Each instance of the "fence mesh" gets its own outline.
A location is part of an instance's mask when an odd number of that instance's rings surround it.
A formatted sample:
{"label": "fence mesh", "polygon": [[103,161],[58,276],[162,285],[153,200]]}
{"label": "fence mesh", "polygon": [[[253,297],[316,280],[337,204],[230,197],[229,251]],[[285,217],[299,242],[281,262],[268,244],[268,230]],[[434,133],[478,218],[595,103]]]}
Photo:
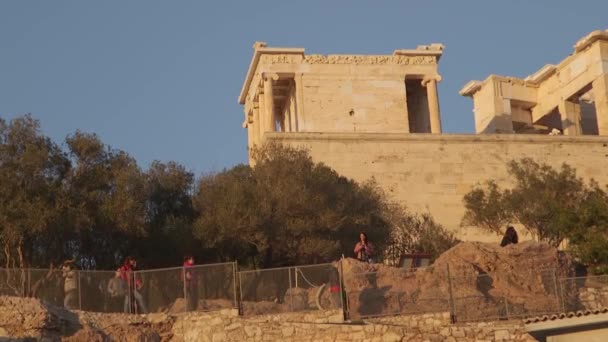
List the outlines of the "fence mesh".
{"label": "fence mesh", "polygon": [[221,264],[201,265],[185,269],[186,285],[184,290],[186,301],[186,309],[189,311],[204,311],[233,308],[238,308],[238,303],[236,291],[236,263],[225,263]]}
{"label": "fence mesh", "polygon": [[561,311],[557,279],[555,270],[551,269],[543,270],[532,270],[522,279],[514,279],[512,274],[496,274],[492,276],[488,274],[477,274],[475,270],[461,270],[457,269],[450,278],[452,286],[453,300],[453,313],[458,321],[498,320],[554,313]]}
{"label": "fence mesh", "polygon": [[172,312],[170,313],[184,312],[186,309],[184,298],[184,273],[182,267],[175,268],[152,270],[140,271],[134,272],[132,279],[129,283],[130,291],[130,295],[129,299],[131,311],[140,312]]}
{"label": "fence mesh", "polygon": [[329,310],[342,308],[341,291],[338,268],[331,264],[321,264],[316,265],[245,271],[239,272],[239,289],[242,309],[243,315],[264,314],[313,310]]}
{"label": "fence mesh", "polygon": [[345,286],[347,302],[348,314],[351,319],[355,319],[402,314],[414,314],[440,312],[446,312],[450,310],[449,296],[446,291],[422,291],[422,285],[416,279],[417,272],[424,270],[394,268],[388,275],[384,272],[372,272],[345,274]]}
{"label": "fence mesh", "polygon": [[127,284],[120,276],[120,272],[110,271],[79,271],[79,296],[82,310],[87,311],[110,313],[125,312],[125,304],[127,293]]}
{"label": "fence mesh", "polygon": [[560,288],[562,304],[562,310],[566,312],[573,311],[593,310],[608,307],[608,275],[603,275],[599,276],[575,277],[560,279]]}
{"label": "fence mesh", "polygon": [[78,293],[78,272],[75,270],[64,271],[60,269],[27,269],[28,277],[26,295],[41,300],[42,302],[58,306],[64,306],[70,309],[80,309]]}
{"label": "fence mesh", "polygon": [[498,320],[573,311],[598,309],[608,306],[608,276],[593,276],[569,278],[558,278],[555,269],[531,270],[524,274],[520,272],[494,272],[490,275],[473,268],[443,269],[432,266],[418,270],[370,268],[374,272],[358,273],[351,269],[344,273],[340,263],[245,271],[237,272],[236,262],[133,272],[126,279],[117,271],[87,271],[55,269],[0,269],[0,295],[34,297],[45,303],[73,309],[97,312],[169,312],[202,311],[232,308],[240,308],[244,315],[265,314],[314,310],[331,310],[342,309],[352,319],[401,314],[415,314],[450,311],[456,321]]}
{"label": "fence mesh", "polygon": [[28,280],[28,274],[26,269],[12,269],[4,268],[0,270],[0,295],[9,296],[25,296],[28,286],[27,284]]}

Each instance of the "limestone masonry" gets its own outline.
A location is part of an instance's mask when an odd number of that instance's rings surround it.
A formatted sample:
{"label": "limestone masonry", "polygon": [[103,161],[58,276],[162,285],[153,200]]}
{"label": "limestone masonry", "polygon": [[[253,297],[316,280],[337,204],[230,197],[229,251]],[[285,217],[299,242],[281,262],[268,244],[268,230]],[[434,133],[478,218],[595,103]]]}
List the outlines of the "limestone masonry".
{"label": "limestone masonry", "polygon": [[464,240],[497,240],[497,236],[490,235],[474,227],[459,227],[465,209],[461,198],[476,184],[492,178],[508,187],[506,163],[513,159],[529,157],[556,167],[565,162],[576,168],[579,175],[587,180],[593,178],[601,184],[608,183],[608,48],[608,31],[594,31],[576,43],[573,54],[556,65],[547,65],[534,74],[523,79],[492,75],[484,81],[470,81],[459,93],[473,98],[476,134],[441,134],[441,126],[437,84],[441,79],[437,65],[443,52],[443,44],[433,44],[409,50],[395,50],[392,55],[307,55],[302,48],[273,48],[259,42],[254,45],[254,54],[238,101],[244,106],[249,148],[269,140],[308,148],[313,158],[330,166],[340,173],[359,181],[365,181],[373,177],[395,199],[415,211],[429,211],[436,220],[453,230]]}

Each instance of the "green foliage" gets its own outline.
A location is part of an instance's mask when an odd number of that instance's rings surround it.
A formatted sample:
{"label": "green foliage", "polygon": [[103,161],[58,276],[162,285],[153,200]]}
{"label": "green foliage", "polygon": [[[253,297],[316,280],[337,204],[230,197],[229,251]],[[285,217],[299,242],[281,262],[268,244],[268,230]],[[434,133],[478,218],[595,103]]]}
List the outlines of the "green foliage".
{"label": "green foliage", "polygon": [[382,193],[374,183],[359,184],[343,177],[323,164],[315,164],[305,150],[286,147],[279,145],[268,145],[254,151],[255,167],[239,166],[216,175],[207,176],[201,179],[194,201],[196,209],[202,214],[196,221],[196,234],[208,246],[215,246],[223,257],[238,258],[240,262],[245,263],[250,260],[255,264],[265,267],[289,264],[302,264],[333,260],[343,254],[350,255],[359,232],[364,230],[379,249],[383,248],[389,235],[390,226],[383,216],[387,204]]}
{"label": "green foliage", "polygon": [[432,259],[436,259],[442,253],[456,245],[459,241],[452,232],[448,231],[442,226],[434,221],[432,217],[428,213],[418,214],[409,213],[404,207],[394,205],[388,213],[390,222],[393,227],[389,247],[387,251],[387,256],[397,260],[402,254],[421,253],[426,253],[431,254]]}
{"label": "green foliage", "polygon": [[415,216],[389,202],[385,195],[373,181],[360,184],[341,176],[327,166],[313,162],[307,151],[278,145],[268,145],[254,151],[255,167],[239,165],[219,173],[202,176],[198,180],[183,166],[173,162],[154,162],[144,171],[129,154],[105,145],[97,135],[78,131],[66,138],[64,150],[41,132],[39,122],[28,115],[7,122],[0,119],[0,267],[51,267],[67,259],[75,259],[82,269],[112,269],[117,267],[128,254],[137,256],[142,267],[179,266],[183,254],[192,254],[200,262],[238,260],[244,265],[268,267],[335,260],[342,254],[351,256],[360,231],[366,231],[381,257],[388,244],[400,246],[404,251],[421,251],[437,254],[454,244],[454,238],[427,215]]}
{"label": "green foliage", "polygon": [[590,265],[600,265],[608,263],[608,204],[608,195],[593,180],[589,185],[576,175],[576,170],[564,163],[557,171],[546,164],[540,164],[528,158],[508,163],[508,172],[513,177],[514,185],[509,189],[500,189],[493,180],[483,186],[479,186],[464,196],[466,211],[462,224],[473,225],[497,232],[508,222],[516,222],[521,224],[535,237],[556,247],[567,239],[572,252],[584,263]]}

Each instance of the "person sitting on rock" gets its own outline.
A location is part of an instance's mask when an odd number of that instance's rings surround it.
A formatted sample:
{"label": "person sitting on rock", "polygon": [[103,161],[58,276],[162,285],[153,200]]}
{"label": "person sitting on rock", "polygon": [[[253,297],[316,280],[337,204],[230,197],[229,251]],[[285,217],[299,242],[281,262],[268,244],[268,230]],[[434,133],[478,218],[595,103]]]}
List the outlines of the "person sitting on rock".
{"label": "person sitting on rock", "polygon": [[372,262],[372,257],[374,253],[374,248],[372,243],[368,241],[367,236],[365,232],[361,232],[359,236],[360,240],[356,245],[354,249],[354,253],[355,253],[359,261],[368,262]]}
{"label": "person sitting on rock", "polygon": [[511,244],[517,244],[518,242],[518,235],[516,231],[513,226],[508,226],[501,242],[500,247],[504,247]]}

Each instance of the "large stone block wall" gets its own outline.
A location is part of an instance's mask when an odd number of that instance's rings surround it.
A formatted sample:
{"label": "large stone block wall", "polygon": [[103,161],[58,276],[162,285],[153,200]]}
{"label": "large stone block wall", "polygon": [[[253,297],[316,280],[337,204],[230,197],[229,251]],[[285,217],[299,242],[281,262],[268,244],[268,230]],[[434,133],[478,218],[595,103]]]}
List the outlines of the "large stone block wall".
{"label": "large stone block wall", "polygon": [[507,187],[511,182],[505,164],[514,159],[529,157],[539,162],[558,167],[564,162],[576,168],[578,175],[588,180],[592,178],[602,184],[608,184],[608,137],[588,136],[569,137],[565,136],[523,135],[379,134],[371,133],[266,133],[265,139],[295,146],[308,147],[314,160],[325,163],[341,174],[359,181],[369,180],[373,177],[390,196],[417,212],[430,212],[437,221],[457,232],[458,237],[464,240],[497,241],[500,237],[473,227],[459,227],[464,213],[463,197],[476,184],[492,179]]}
{"label": "large stone block wall", "polygon": [[367,78],[359,73],[355,75],[348,73],[350,65],[346,65],[346,73],[329,75],[307,74],[303,75],[303,92],[304,106],[306,113],[301,127],[301,131],[350,132],[379,132],[383,131],[392,132],[408,132],[409,128],[405,97],[406,91],[404,79],[395,77],[382,79],[377,76]]}
{"label": "large stone block wall", "polygon": [[295,313],[249,317],[240,317],[233,311],[227,310],[214,313],[199,313],[180,316],[173,326],[173,340],[183,342],[258,341],[276,341],[297,342],[301,341],[364,342],[429,341],[433,342],[446,341],[536,341],[527,334],[521,321],[482,323],[450,324],[449,313],[442,313],[406,316],[398,316],[353,323],[346,323],[341,320],[341,312],[337,311],[306,313]]}

